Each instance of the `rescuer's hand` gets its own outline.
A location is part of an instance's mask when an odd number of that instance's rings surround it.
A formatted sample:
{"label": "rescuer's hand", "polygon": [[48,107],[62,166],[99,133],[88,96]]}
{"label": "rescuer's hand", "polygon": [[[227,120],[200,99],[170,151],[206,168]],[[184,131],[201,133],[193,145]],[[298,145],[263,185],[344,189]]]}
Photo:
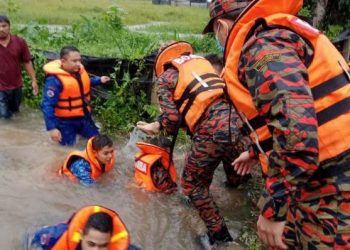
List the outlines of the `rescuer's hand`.
{"label": "rescuer's hand", "polygon": [[101,76],[101,83],[103,83],[103,84],[109,81],[110,81],[110,77],[106,76]]}
{"label": "rescuer's hand", "polygon": [[285,225],[285,221],[275,222],[267,219],[261,215],[260,214],[257,224],[258,235],[261,241],[270,249],[287,249],[287,246],[284,244],[283,239],[283,232]]}
{"label": "rescuer's hand", "polygon": [[38,94],[38,86],[36,78],[35,80],[32,80],[32,92],[34,96],[37,96]]}
{"label": "rescuer's hand", "polygon": [[145,121],[140,121],[136,123],[137,127],[143,131],[148,134],[152,135],[157,134],[160,132],[160,123],[157,121],[151,123],[143,122]]}
{"label": "rescuer's hand", "polygon": [[233,161],[232,166],[234,166],[234,170],[238,173],[236,174],[243,176],[248,174],[251,173],[252,168],[258,163],[258,161],[249,157],[249,153],[250,152],[246,151],[242,153],[241,152],[240,156]]}
{"label": "rescuer's hand", "polygon": [[58,142],[60,142],[62,138],[61,132],[57,129],[53,129],[49,131],[50,137],[53,141]]}

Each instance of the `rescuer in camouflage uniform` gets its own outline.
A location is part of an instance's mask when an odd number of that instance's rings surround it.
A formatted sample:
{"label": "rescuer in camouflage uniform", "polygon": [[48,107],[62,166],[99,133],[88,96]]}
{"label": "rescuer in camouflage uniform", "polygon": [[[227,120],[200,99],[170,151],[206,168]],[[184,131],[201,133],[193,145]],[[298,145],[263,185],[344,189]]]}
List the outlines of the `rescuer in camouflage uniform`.
{"label": "rescuer in camouflage uniform", "polygon": [[[246,182],[247,178],[238,176],[231,165],[234,159],[238,157],[240,153],[247,149],[250,142],[249,137],[243,137],[237,127],[238,120],[238,116],[225,97],[223,96],[214,101],[207,109],[196,126],[194,132],[191,136],[192,140],[191,149],[187,157],[185,166],[183,171],[181,184],[185,195],[189,197],[191,203],[199,212],[200,216],[207,226],[210,245],[233,241],[226,225],[223,217],[219,214],[219,210],[210,193],[209,188],[213,178],[214,172],[218,165],[222,162],[226,173],[228,185],[235,187],[244,182]],[[149,133],[158,133],[161,128],[165,129],[168,134],[174,134],[177,130],[180,119],[180,114],[174,100],[174,93],[178,80],[178,71],[174,67],[170,67],[157,79],[156,83],[159,102],[162,112],[157,121],[152,123],[138,122],[137,127]],[[231,117],[231,123],[229,123],[229,117]],[[229,124],[231,127],[231,133],[229,130]]]}
{"label": "rescuer in camouflage uniform", "polygon": [[[314,99],[309,86],[309,74],[308,67],[316,53],[313,47],[299,35],[291,30],[279,27],[269,27],[262,22],[257,22],[245,41],[242,51],[232,51],[229,46],[225,48],[226,59],[234,53],[240,53],[238,68],[238,78],[240,83],[248,89],[260,116],[264,117],[270,131],[273,136],[273,148],[268,158],[269,169],[265,181],[266,188],[259,202],[261,213],[257,224],[259,237],[265,244],[273,249],[350,249],[350,165],[349,140],[342,141],[343,146],[347,149],[330,160],[319,162],[320,140],[318,134],[319,122],[315,112]],[[214,0],[209,5],[211,20],[205,29],[203,33],[215,31],[220,46],[224,46],[229,34],[237,23],[258,1],[248,7],[249,1],[225,0]],[[336,67],[343,67],[344,72],[338,76],[345,84],[350,82],[349,69],[343,64],[339,63]],[[225,72],[231,67],[230,61],[226,61]],[[349,109],[345,109],[343,116],[349,116]],[[227,85],[230,80],[228,75],[224,75]],[[254,151],[250,149],[250,156],[254,157]],[[260,8],[256,13],[265,13]],[[237,40],[233,40],[231,44],[235,45]],[[344,131],[348,131],[348,127],[344,126]],[[345,139],[348,132],[343,132]],[[323,71],[322,66],[318,71]],[[325,89],[323,94],[328,94]],[[343,131],[333,131],[338,133]]]}

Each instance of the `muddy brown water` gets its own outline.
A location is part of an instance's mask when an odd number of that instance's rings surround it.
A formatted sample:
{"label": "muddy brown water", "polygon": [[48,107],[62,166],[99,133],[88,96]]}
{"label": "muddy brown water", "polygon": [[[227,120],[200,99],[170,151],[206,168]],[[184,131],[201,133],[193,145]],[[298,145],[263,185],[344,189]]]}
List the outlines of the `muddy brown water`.
{"label": "muddy brown water", "polygon": [[[0,223],[0,250],[24,249],[23,240],[26,235],[30,235],[36,229],[45,225],[52,225],[68,219],[71,214],[79,208],[86,205],[99,204],[117,211],[127,226],[131,235],[131,242],[143,249],[202,249],[196,239],[198,235],[205,232],[205,228],[195,211],[184,204],[180,189],[176,194],[172,195],[149,193],[136,187],[133,181],[133,156],[136,148],[126,145],[127,138],[122,142],[116,142],[117,158],[115,169],[102,177],[97,185],[90,188],[77,184],[71,183],[62,177],[58,177],[55,173],[69,151],[73,149],[72,147],[62,147],[50,141],[44,127],[42,116],[40,112],[22,108],[22,112],[9,121],[0,120]],[[218,169],[210,189],[226,219],[233,236],[237,236],[244,220],[249,214],[246,195],[244,191],[226,188],[223,183],[225,179],[222,167]],[[185,150],[180,150],[175,153],[175,163],[180,176],[185,156]],[[81,138],[75,148],[83,147],[86,141]],[[231,246],[224,249],[244,249],[238,246]]]}

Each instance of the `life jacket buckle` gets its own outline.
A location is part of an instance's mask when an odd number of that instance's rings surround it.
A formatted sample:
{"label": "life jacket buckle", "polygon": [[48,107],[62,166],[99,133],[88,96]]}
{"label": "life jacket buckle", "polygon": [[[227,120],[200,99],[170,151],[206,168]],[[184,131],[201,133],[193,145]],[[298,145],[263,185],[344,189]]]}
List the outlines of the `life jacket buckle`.
{"label": "life jacket buckle", "polygon": [[267,155],[264,151],[260,144],[259,140],[259,136],[255,129],[253,128],[248,119],[246,115],[242,112],[238,112],[238,113],[242,120],[247,126],[246,126],[250,131],[251,132],[250,136],[253,140],[256,145],[256,147],[263,156],[265,157],[266,161],[268,161],[268,159]]}

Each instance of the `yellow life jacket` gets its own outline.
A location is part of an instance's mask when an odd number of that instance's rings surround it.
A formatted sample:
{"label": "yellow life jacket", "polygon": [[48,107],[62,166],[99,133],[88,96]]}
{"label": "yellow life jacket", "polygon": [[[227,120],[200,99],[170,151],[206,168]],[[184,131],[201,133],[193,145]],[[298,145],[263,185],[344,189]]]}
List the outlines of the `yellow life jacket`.
{"label": "yellow life jacket", "polygon": [[79,117],[83,117],[87,112],[91,112],[90,101],[90,79],[88,74],[82,65],[81,66],[79,74],[82,80],[79,80],[74,76],[61,68],[61,60],[54,60],[44,65],[44,70],[47,76],[52,75],[57,77],[60,81],[62,85],[62,90],[59,96],[59,100],[55,107],[55,116],[65,118]]}
{"label": "yellow life jacket", "polygon": [[140,186],[151,192],[160,192],[166,190],[161,190],[157,188],[153,181],[151,173],[152,173],[152,167],[159,161],[162,166],[167,169],[170,175],[171,180],[176,184],[177,175],[175,167],[172,161],[170,164],[170,156],[168,151],[162,148],[152,144],[144,143],[141,142],[136,144],[141,151],[136,154],[134,167],[135,169],[135,182]]}
{"label": "yellow life jacket", "polygon": [[124,250],[128,249],[130,242],[129,234],[127,229],[117,213],[115,211],[99,206],[86,206],[77,211],[70,220],[68,228],[62,235],[56,243],[51,249],[54,250],[76,250],[81,241],[82,233],[88,220],[90,216],[96,213],[102,212],[106,213],[112,217],[113,221],[113,229],[112,236],[110,242],[108,246],[108,250]]}
{"label": "yellow life jacket", "polygon": [[282,0],[277,4],[272,0],[261,0],[259,1],[254,1],[245,9],[236,22],[231,30],[226,44],[225,57],[226,65],[224,75],[224,79],[227,85],[228,93],[231,99],[239,112],[243,115],[246,120],[248,126],[252,132],[251,136],[256,143],[260,153],[259,156],[263,168],[263,172],[267,174],[268,168],[268,157],[273,147],[272,137],[264,118],[259,115],[249,91],[244,85],[239,82],[238,73],[238,67],[242,49],[246,42],[250,32],[258,22],[265,23],[267,26],[285,28],[293,31],[301,36],[307,42],[313,46],[314,50],[314,56],[312,62],[308,67],[309,85],[311,89],[314,100],[314,104],[318,122],[319,154],[319,160],[321,164],[325,163],[349,151],[350,147],[350,130],[346,129],[350,124],[350,83],[349,69],[343,57],[325,36],[308,24],[294,16],[302,6],[302,0],[293,1]]}
{"label": "yellow life jacket", "polygon": [[92,141],[93,138],[90,138],[87,143],[86,150],[84,151],[79,151],[77,150],[70,153],[66,159],[63,165],[59,171],[60,174],[69,177],[72,181],[76,181],[77,179],[70,170],[70,166],[73,160],[75,160],[78,158],[82,158],[89,162],[89,164],[91,168],[91,177],[95,180],[104,173],[109,171],[114,167],[115,161],[116,158],[114,154],[112,159],[110,163],[106,164],[105,166],[101,166],[97,159],[93,154]]}
{"label": "yellow life jacket", "polygon": [[203,58],[203,57],[192,55],[178,57],[170,62],[179,72],[177,84],[174,93],[174,99],[180,113],[191,133],[193,133],[197,123],[205,111],[213,102],[224,94],[225,83],[215,72],[215,70],[208,60]]}

